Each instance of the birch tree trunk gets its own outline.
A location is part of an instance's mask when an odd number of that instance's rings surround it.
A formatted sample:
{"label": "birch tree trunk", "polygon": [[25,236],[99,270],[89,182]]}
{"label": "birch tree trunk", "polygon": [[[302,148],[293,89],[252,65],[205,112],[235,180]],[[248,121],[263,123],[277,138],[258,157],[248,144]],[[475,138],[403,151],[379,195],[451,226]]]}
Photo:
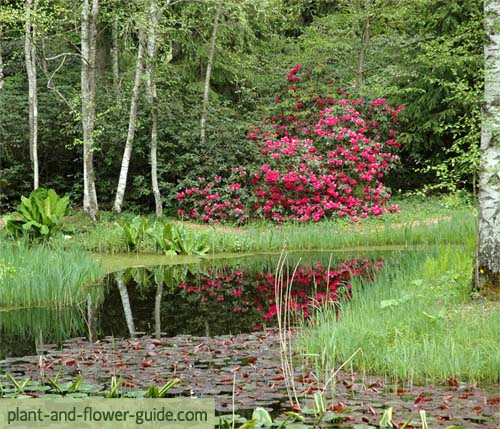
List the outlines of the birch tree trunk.
{"label": "birch tree trunk", "polygon": [[485,291],[492,288],[498,293],[500,289],[500,0],[485,0],[484,5],[485,27],[487,38],[484,49],[485,61],[485,79],[484,100],[482,113],[481,156],[479,179],[479,190],[478,199],[479,203],[478,226],[479,237],[478,244],[478,265],[479,289]]}
{"label": "birch tree trunk", "polygon": [[28,80],[29,121],[30,135],[29,139],[30,159],[32,163],[33,173],[33,188],[38,190],[39,184],[38,148],[38,111],[37,88],[36,59],[36,28],[33,21],[33,17],[36,12],[37,0],[26,0],[25,5],[25,62]]}
{"label": "birch tree trunk", "polygon": [[139,31],[139,43],[136,64],[135,78],[130,107],[129,121],[127,137],[123,156],[115,200],[113,209],[118,213],[121,212],[124,195],[126,187],[127,178],[132,149],[136,126],[137,110],[139,95],[140,85],[143,73],[143,64],[145,31],[142,25]]}
{"label": "birch tree trunk", "polygon": [[116,94],[118,94],[120,90],[119,67],[119,51],[118,28],[118,19],[115,15],[112,22],[112,48],[111,52],[112,62],[112,69],[113,87]]}
{"label": "birch tree trunk", "polygon": [[148,79],[148,97],[150,105],[152,122],[151,129],[151,148],[150,152],[151,166],[151,173],[152,187],[155,203],[155,212],[157,217],[162,216],[162,205],[161,196],[158,184],[157,173],[157,154],[158,132],[158,105],[156,81],[156,65],[157,45],[156,41],[158,28],[158,11],[157,0],[150,0],[149,23],[148,32],[147,55],[148,59],[147,63]]}
{"label": "birch tree trunk", "polygon": [[219,20],[221,12],[222,4],[222,0],[218,0],[217,2],[215,18],[214,19],[213,29],[210,42],[208,56],[208,60],[204,88],[204,93],[202,109],[200,123],[200,143],[201,147],[204,147],[206,138],[205,139],[206,129],[206,118],[208,113],[209,97],[209,93],[211,73],[215,51],[215,45],[217,34]]}
{"label": "birch tree trunk", "polygon": [[83,141],[83,161],[84,183],[84,210],[94,221],[97,217],[98,207],[95,185],[95,179],[93,165],[93,136],[95,124],[95,95],[96,87],[95,72],[97,31],[96,24],[99,6],[98,0],[92,0],[92,8],[90,8],[89,0],[83,0],[82,7],[81,36],[81,54],[82,58],[81,79],[82,115]]}

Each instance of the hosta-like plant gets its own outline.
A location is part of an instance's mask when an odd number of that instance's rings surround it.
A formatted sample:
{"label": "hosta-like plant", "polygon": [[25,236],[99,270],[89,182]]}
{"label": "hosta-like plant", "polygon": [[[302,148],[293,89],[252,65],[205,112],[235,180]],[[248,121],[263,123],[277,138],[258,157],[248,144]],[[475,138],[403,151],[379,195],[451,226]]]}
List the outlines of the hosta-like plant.
{"label": "hosta-like plant", "polygon": [[42,237],[47,238],[55,232],[63,228],[63,217],[69,214],[70,209],[68,196],[59,197],[53,189],[40,188],[31,192],[28,198],[23,196],[21,198],[21,202],[16,211],[7,218],[6,226],[8,231],[15,235],[28,235],[34,237]]}
{"label": "hosta-like plant", "polygon": [[123,238],[125,241],[129,250],[136,250],[138,246],[143,239],[148,228],[149,224],[148,220],[140,216],[136,216],[130,221],[123,220],[115,225],[121,230]]}
{"label": "hosta-like plant", "polygon": [[159,250],[168,255],[184,254],[185,255],[204,255],[209,251],[209,247],[207,244],[207,237],[204,235],[199,236],[194,234],[181,225],[177,225],[172,223],[166,223],[162,225],[160,223],[156,228],[152,228],[148,233],[155,242]]}

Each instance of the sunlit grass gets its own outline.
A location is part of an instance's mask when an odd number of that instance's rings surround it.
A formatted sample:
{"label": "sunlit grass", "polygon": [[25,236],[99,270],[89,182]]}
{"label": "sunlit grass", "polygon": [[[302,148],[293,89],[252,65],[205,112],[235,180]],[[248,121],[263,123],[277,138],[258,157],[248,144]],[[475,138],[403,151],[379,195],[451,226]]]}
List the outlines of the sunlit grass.
{"label": "sunlit grass", "polygon": [[471,297],[472,251],[449,247],[442,247],[433,253],[412,252],[408,255],[401,254],[398,264],[388,262],[372,286],[355,283],[353,300],[343,307],[338,322],[334,309],[326,307],[317,310],[316,315],[300,333],[298,342],[300,351],[310,357],[323,371],[328,372],[346,360],[359,348],[363,351],[352,362],[359,371],[384,376],[391,380],[422,384],[450,379],[468,382],[499,382],[500,352],[498,342],[500,335],[500,313],[498,303],[476,302]]}
{"label": "sunlit grass", "polygon": [[29,246],[22,243],[14,243],[4,241],[0,242],[0,307],[4,308],[61,307],[84,302],[92,285],[102,277],[102,270],[99,264],[95,262],[91,255],[77,250],[64,250],[56,248],[50,248],[43,245]]}
{"label": "sunlit grass", "polygon": [[[408,197],[394,200],[400,207],[400,215],[388,214],[382,217],[364,220],[357,224],[344,220],[338,219],[316,223],[276,225],[270,222],[253,222],[240,227],[183,223],[195,236],[209,235],[208,243],[211,248],[210,253],[281,251],[284,247],[289,250],[335,250],[353,247],[380,246],[403,246],[449,244],[469,244],[474,238],[474,211],[472,207],[451,196],[426,198]],[[119,253],[128,251],[127,243],[116,223],[121,219],[132,218],[136,213],[124,213],[119,215],[101,211],[98,222],[92,223],[82,212],[76,212],[66,221],[74,231],[53,238],[52,243],[67,249],[76,249],[99,253]],[[146,236],[133,253],[157,253],[156,246],[152,239]],[[165,218],[161,221],[180,222],[173,219]],[[147,215],[152,223],[155,219],[153,215]]]}

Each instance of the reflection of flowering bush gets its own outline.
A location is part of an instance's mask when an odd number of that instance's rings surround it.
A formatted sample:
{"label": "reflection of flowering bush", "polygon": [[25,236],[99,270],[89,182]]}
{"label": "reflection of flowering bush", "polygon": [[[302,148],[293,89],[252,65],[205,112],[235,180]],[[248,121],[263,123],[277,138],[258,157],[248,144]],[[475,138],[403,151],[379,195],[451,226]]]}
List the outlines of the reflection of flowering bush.
{"label": "reflection of flowering bush", "polygon": [[287,96],[273,100],[282,113],[264,119],[261,126],[248,133],[248,139],[259,147],[261,155],[258,167],[253,170],[241,166],[234,169],[228,179],[215,178],[213,182],[206,182],[202,178],[200,185],[183,191],[178,194],[181,215],[195,219],[218,222],[229,220],[241,222],[250,217],[273,219],[280,222],[285,220],[306,221],[318,221],[324,217],[341,216],[356,220],[360,217],[377,216],[388,210],[397,211],[397,206],[387,207],[389,195],[381,180],[399,158],[392,152],[399,147],[396,137],[397,116],[403,107],[391,108],[383,98],[368,102],[362,99],[352,99],[341,91],[331,92],[331,82],[320,80],[321,70],[305,71],[297,64],[287,75],[288,82],[294,84],[288,87]]}
{"label": "reflection of flowering bush", "polygon": [[[207,275],[202,276],[200,281],[195,284],[187,281],[180,283],[179,287],[192,296],[198,297],[201,302],[230,302],[234,312],[243,313],[254,312],[262,319],[269,320],[276,316],[277,310],[275,299],[275,279],[273,273],[255,274],[229,269],[222,272],[211,272]],[[326,302],[338,302],[343,299],[350,298],[351,280],[353,276],[369,277],[375,268],[380,269],[381,262],[374,264],[366,259],[356,259],[348,262],[344,262],[334,269],[325,267],[319,262],[313,265],[306,265],[298,267],[293,278],[288,308],[296,315],[309,316],[311,305],[316,305]]]}

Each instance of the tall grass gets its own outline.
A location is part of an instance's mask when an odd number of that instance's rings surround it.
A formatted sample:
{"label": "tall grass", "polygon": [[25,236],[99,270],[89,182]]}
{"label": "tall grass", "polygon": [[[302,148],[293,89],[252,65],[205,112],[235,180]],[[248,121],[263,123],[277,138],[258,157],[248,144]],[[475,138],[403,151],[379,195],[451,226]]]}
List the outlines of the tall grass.
{"label": "tall grass", "polygon": [[393,381],[421,384],[452,378],[468,382],[500,382],[500,352],[498,344],[500,336],[500,314],[498,303],[474,302],[471,298],[472,257],[470,251],[444,246],[438,252],[401,254],[397,259],[387,263],[374,283],[369,285],[357,280],[352,301],[344,306],[337,322],[335,310],[328,306],[318,309],[314,318],[299,332],[298,343],[299,350],[310,357],[326,373],[348,359],[359,347],[362,351],[352,362],[358,370],[384,376]]}
{"label": "tall grass", "polygon": [[0,305],[3,309],[16,308],[49,307],[58,308],[83,302],[89,293],[91,284],[101,278],[102,272],[100,265],[95,262],[92,256],[81,251],[75,250],[68,251],[50,248],[40,245],[33,247],[29,247],[22,243],[14,243],[2,241],[0,245]]}
{"label": "tall grass", "polygon": [[430,224],[411,223],[405,224],[394,224],[388,221],[384,224],[380,224],[362,227],[334,222],[323,222],[315,224],[289,224],[279,227],[270,227],[266,225],[260,227],[250,226],[237,235],[232,232],[213,230],[209,232],[210,238],[208,242],[216,252],[263,251],[280,251],[284,247],[288,250],[331,250],[358,247],[393,246],[437,245],[450,244],[471,245],[474,240],[474,218],[472,213],[461,211],[451,218]]}

